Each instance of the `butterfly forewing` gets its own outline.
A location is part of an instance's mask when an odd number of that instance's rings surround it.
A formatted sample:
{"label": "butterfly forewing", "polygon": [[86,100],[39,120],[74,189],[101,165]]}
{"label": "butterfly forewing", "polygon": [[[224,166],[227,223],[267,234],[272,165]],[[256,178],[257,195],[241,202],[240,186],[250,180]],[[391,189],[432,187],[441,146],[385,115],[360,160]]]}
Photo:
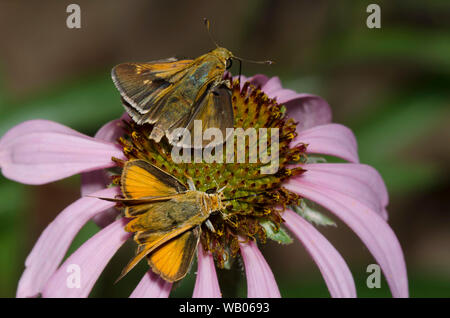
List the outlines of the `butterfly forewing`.
{"label": "butterfly forewing", "polygon": [[170,196],[179,193],[184,192],[188,189],[180,181],[171,175],[157,168],[144,160],[132,160],[125,163],[121,178],[121,188],[122,192],[126,198],[137,199],[148,197]]}
{"label": "butterfly forewing", "polygon": [[[135,111],[131,115],[139,123],[141,120],[137,114],[155,114],[160,107],[160,102],[163,101],[165,96],[170,93],[174,83],[177,83],[187,72],[192,60],[182,60],[178,61],[173,58],[170,59],[146,63],[126,63],[120,64],[113,68],[112,73],[112,77],[115,84],[124,99]],[[148,118],[153,116],[146,116]]]}

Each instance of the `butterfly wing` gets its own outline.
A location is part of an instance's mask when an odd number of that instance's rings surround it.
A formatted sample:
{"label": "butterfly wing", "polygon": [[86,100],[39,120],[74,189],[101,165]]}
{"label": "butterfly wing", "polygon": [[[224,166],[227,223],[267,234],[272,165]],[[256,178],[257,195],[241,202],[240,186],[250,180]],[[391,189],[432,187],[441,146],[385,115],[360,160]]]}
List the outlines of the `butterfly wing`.
{"label": "butterfly wing", "polygon": [[121,178],[121,188],[122,192],[126,198],[137,199],[148,197],[168,196],[178,194],[187,190],[186,186],[173,176],[156,167],[145,160],[138,159],[136,160],[131,160],[126,162],[124,166]]}
{"label": "butterfly wing", "polygon": [[174,238],[156,249],[147,256],[149,265],[152,267],[153,271],[169,282],[174,282],[183,278],[189,270],[199,242],[200,234],[200,227],[198,226],[190,230],[185,232],[177,237]]}
{"label": "butterfly wing", "polygon": [[172,239],[197,226],[206,220],[207,216],[201,213],[198,197],[195,192],[189,192],[185,194],[180,194],[168,201],[160,202],[156,202],[146,205],[141,205],[142,213],[130,215],[134,218],[124,227],[126,231],[135,233],[134,239],[138,244],[138,249],[135,256],[124,269],[119,279],[128,273],[140,260],[153,251]]}
{"label": "butterfly wing", "polygon": [[125,215],[129,217],[146,212],[151,206],[153,201],[169,199],[178,194],[183,193],[187,190],[186,186],[173,176],[165,172],[146,161],[138,159],[127,161],[124,166],[121,178],[121,189],[125,199],[132,202],[126,202],[125,211]]}
{"label": "butterfly wing", "polygon": [[152,232],[142,233],[137,233],[135,236],[135,240],[140,242],[137,249],[136,254],[130,261],[122,271],[116,282],[122,278],[142,260],[146,256],[154,250],[161,246],[165,243],[191,229],[194,226],[186,225],[177,229],[169,231]]}
{"label": "butterfly wing", "polygon": [[[132,215],[133,219],[125,226],[125,230],[129,232],[135,232],[134,239],[138,244],[138,249],[135,256],[124,269],[119,279],[128,273],[141,259],[167,242],[196,227],[207,219],[207,215],[201,212],[200,200],[196,191],[192,191],[185,194],[179,194],[170,200],[161,202],[155,202],[146,206],[142,204],[142,213]],[[181,248],[180,245],[173,245],[173,248]]]}
{"label": "butterfly wing", "polygon": [[[171,130],[168,137],[172,143],[184,147],[195,147],[193,148],[213,147],[226,141],[230,136],[232,132],[227,134],[226,128],[234,128],[234,115],[231,100],[231,90],[225,85],[223,84],[212,88],[208,91],[195,108],[186,125],[186,127],[191,136],[191,141],[180,139],[175,130]],[[196,120],[200,120],[202,127],[201,133],[203,134],[208,128],[216,128],[220,130],[222,134],[222,140],[212,140],[202,139],[202,143],[200,147],[194,143],[194,126]]]}
{"label": "butterfly wing", "polygon": [[166,95],[171,91],[173,85],[186,75],[193,61],[189,59],[177,60],[173,57],[165,60],[161,60],[145,63],[125,63],[115,66],[112,70],[112,78],[115,85],[128,106],[124,105],[126,109],[132,108],[134,110],[129,112],[135,121],[139,122],[139,114],[155,113]]}

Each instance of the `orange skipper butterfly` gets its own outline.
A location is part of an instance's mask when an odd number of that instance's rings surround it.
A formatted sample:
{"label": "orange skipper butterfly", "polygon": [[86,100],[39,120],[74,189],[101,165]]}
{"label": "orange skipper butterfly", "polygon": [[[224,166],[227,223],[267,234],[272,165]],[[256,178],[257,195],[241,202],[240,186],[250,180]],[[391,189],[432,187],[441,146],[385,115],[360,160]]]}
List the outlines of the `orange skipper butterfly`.
{"label": "orange skipper butterfly", "polygon": [[121,189],[125,199],[101,199],[119,202],[124,205],[125,217],[133,219],[124,227],[126,231],[134,233],[134,240],[139,244],[135,256],[123,270],[118,280],[124,276],[145,257],[154,272],[167,281],[172,282],[182,279],[189,270],[196,251],[201,233],[201,226],[204,222],[213,231],[213,227],[208,219],[211,213],[223,210],[223,194],[221,190],[216,193],[210,194],[196,190],[193,181],[188,178],[188,187],[173,176],[154,166],[147,161],[138,159],[127,161],[124,166],[121,178]]}

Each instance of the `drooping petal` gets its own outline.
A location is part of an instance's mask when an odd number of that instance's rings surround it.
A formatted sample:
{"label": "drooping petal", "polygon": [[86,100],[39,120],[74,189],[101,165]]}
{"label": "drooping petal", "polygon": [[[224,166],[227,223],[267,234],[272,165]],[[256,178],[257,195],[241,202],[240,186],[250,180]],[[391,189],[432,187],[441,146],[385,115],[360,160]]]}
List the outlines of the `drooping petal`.
{"label": "drooping petal", "polygon": [[[110,176],[106,170],[95,170],[97,171],[86,172],[81,175],[81,195],[83,196],[91,194],[105,187],[112,182]],[[124,134],[123,125],[123,120],[129,117],[126,113],[120,118],[109,122],[100,128],[94,138],[111,143],[116,143],[118,138]],[[114,221],[118,214],[117,209],[112,208],[98,214],[93,217],[93,221],[100,227],[105,227]]]}
{"label": "drooping petal", "polygon": [[130,296],[130,298],[166,298],[169,296],[172,286],[172,284],[168,282],[161,278],[150,270],[149,270],[143,277],[139,283]]}
{"label": "drooping petal", "polygon": [[313,96],[306,94],[300,94],[290,89],[283,88],[280,79],[277,77],[273,77],[267,80],[263,77],[260,81],[261,82],[267,81],[261,86],[263,91],[269,98],[276,99],[279,104],[284,104],[289,102],[295,99],[300,98],[306,96]]}
{"label": "drooping petal", "polygon": [[197,276],[193,294],[193,298],[221,298],[221,293],[218,281],[213,258],[212,254],[209,252],[205,252],[200,243],[197,251],[198,261]]}
{"label": "drooping petal", "polygon": [[385,209],[383,209],[381,213],[382,218],[386,221],[388,221],[389,215],[387,210]]}
{"label": "drooping petal", "polygon": [[[43,297],[76,298],[87,297],[92,289],[95,283],[109,261],[116,252],[125,242],[131,235],[123,230],[128,220],[122,218],[107,226],[87,241],[66,260],[49,280],[45,286],[42,293]],[[73,277],[79,274],[79,286],[72,282]]]}
{"label": "drooping petal", "polygon": [[301,143],[307,144],[307,153],[329,155],[341,158],[349,161],[355,163],[359,162],[356,139],[351,130],[344,126],[339,124],[329,124],[318,126],[299,132],[297,137],[291,142],[291,147],[292,147]]}
{"label": "drooping petal", "polygon": [[[81,181],[82,182],[81,191],[82,196],[91,195],[100,189],[102,184],[104,189],[110,182],[110,179],[106,170],[98,170],[82,174]],[[102,228],[112,223],[120,213],[116,208],[112,207],[105,210],[100,213],[96,214],[92,217],[93,222]]]}
{"label": "drooping petal", "polygon": [[351,178],[359,181],[369,188],[374,192],[381,204],[382,210],[379,212],[387,218],[387,212],[384,208],[389,204],[389,195],[385,184],[381,176],[376,169],[368,165],[362,164],[353,164],[347,163],[343,164],[337,163],[320,163],[318,164],[307,164],[303,166],[306,170],[323,172],[331,174],[335,176],[339,175],[347,178]]}
{"label": "drooping petal", "polygon": [[296,129],[297,133],[313,127],[330,123],[332,118],[330,105],[325,100],[318,96],[309,94],[293,94],[288,92],[284,92],[277,101],[286,105],[286,115],[298,122]]}
{"label": "drooping petal", "polygon": [[118,138],[122,136],[123,136],[124,132],[123,121],[127,121],[131,119],[127,113],[124,113],[120,118],[110,121],[102,126],[97,132],[94,138],[113,143],[116,143]]}
{"label": "drooping petal", "polygon": [[115,165],[111,160],[112,156],[122,158],[123,154],[120,149],[113,144],[97,140],[79,133],[69,128],[54,122],[43,120],[33,120],[25,122],[14,127],[4,135],[0,141],[0,166],[5,177],[26,184],[43,184],[58,180],[78,173],[111,167]]}
{"label": "drooping petal", "polygon": [[[106,185],[111,181],[103,171],[91,171],[93,172],[82,173],[82,185],[81,192],[82,196],[87,195],[106,187]],[[111,143],[115,143],[118,138],[124,134],[123,129],[121,125],[122,121],[121,119],[117,119],[109,122],[100,128],[96,134],[95,139]]]}
{"label": "drooping petal", "polygon": [[240,84],[241,90],[246,82],[251,82],[249,83],[257,88],[262,88],[269,79],[266,75],[261,74],[257,74],[255,75],[247,78],[246,76],[242,75],[240,77],[238,76],[234,76],[233,79],[234,80],[240,79]]}
{"label": "drooping petal", "polygon": [[95,192],[105,188],[111,181],[107,174],[106,170],[98,170],[90,172],[84,173],[81,176],[81,196],[89,195]]}
{"label": "drooping petal", "polygon": [[[262,88],[267,82],[270,79],[265,75],[261,74],[257,74],[245,80],[249,81],[253,86],[254,86],[258,88]],[[243,82],[245,82],[244,80]]]}
{"label": "drooping petal", "polygon": [[[17,291],[17,297],[34,297],[40,292],[45,284],[60,264],[74,238],[83,226],[92,216],[110,208],[115,205],[115,203],[91,197],[84,197],[79,199],[64,209],[47,227],[41,235],[26,260],[25,265],[26,267],[20,279]],[[93,196],[114,198],[120,192],[117,187],[115,188],[104,189],[93,194]]]}
{"label": "drooping petal", "polygon": [[325,100],[318,96],[304,93],[298,93],[290,89],[283,88],[280,79],[277,77],[272,77],[262,85],[262,90],[271,98],[275,98],[279,104],[284,104],[287,110],[286,115],[298,122],[297,128],[297,132],[319,125],[327,124],[331,122],[331,109],[329,105]]}
{"label": "drooping petal", "polygon": [[330,105],[325,100],[318,96],[310,94],[298,93],[290,89],[283,88],[280,79],[276,77],[269,78],[261,73],[248,78],[241,76],[241,89],[246,81],[247,81],[254,86],[261,89],[269,98],[276,99],[279,104],[284,104],[287,110],[286,112],[287,116],[298,122],[297,128],[297,132],[319,125],[322,125],[330,123],[332,118]]}
{"label": "drooping petal", "polygon": [[362,178],[366,175],[358,176],[357,171],[364,171],[368,176],[371,172],[374,178],[379,177],[376,173],[375,169],[367,169],[367,166],[356,164],[330,164],[323,163],[319,164],[306,164],[302,166],[306,171],[300,176],[294,178],[301,179],[306,182],[314,183],[324,188],[328,188],[357,199],[377,213],[383,216],[385,209],[385,205],[381,202],[384,198],[382,194],[386,188],[382,189],[375,189],[372,183],[373,179],[367,178]]}
{"label": "drooping petal", "polygon": [[269,266],[263,256],[254,242],[251,241],[247,243],[240,243],[240,250],[244,262],[247,282],[247,296],[250,298],[280,298],[281,296],[273,274]]}
{"label": "drooping petal", "polygon": [[276,98],[276,97],[275,93],[283,89],[282,86],[281,82],[278,76],[274,76],[276,77],[272,77],[266,81],[264,85],[262,86],[262,90],[271,98]]}
{"label": "drooping petal", "polygon": [[340,254],[320,232],[312,225],[296,213],[290,210],[285,210],[282,216],[285,221],[286,227],[296,236],[305,247],[312,257],[318,266],[321,273],[326,283],[332,297],[347,298],[352,297],[356,297],[356,291],[354,281],[351,273],[346,263]]}
{"label": "drooping petal", "polygon": [[284,186],[289,190],[294,192],[321,205],[340,218],[358,235],[374,257],[382,269],[394,297],[408,297],[408,284],[405,263],[402,250],[398,241],[393,231],[380,215],[363,204],[359,200],[331,189],[324,188],[319,185],[310,182],[306,182],[299,178],[297,179],[288,181]]}
{"label": "drooping petal", "polygon": [[25,133],[30,132],[36,132],[34,133],[43,132],[50,132],[71,134],[75,136],[83,137],[84,135],[76,131],[65,126],[48,120],[37,119],[23,122],[15,126],[6,132],[0,139],[0,147],[1,147],[8,142],[16,138],[21,136]]}

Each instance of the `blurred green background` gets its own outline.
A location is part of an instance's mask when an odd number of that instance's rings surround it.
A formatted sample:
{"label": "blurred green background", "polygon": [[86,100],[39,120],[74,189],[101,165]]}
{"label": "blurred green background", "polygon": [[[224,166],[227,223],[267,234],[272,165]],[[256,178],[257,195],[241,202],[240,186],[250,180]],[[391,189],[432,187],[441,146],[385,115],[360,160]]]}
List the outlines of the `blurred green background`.
{"label": "blurred green background", "polygon": [[[196,57],[213,48],[200,18],[207,17],[212,21],[212,32],[219,43],[239,56],[251,59],[270,59],[277,62],[271,66],[243,63],[243,74],[248,75],[259,73],[280,77],[285,87],[322,96],[331,104],[334,121],[350,127],[357,136],[361,161],[374,166],[384,177],[390,192],[390,223],[404,248],[412,297],[450,297],[450,291],[450,150],[450,2],[445,0],[376,1],[381,7],[381,29],[367,29],[366,22],[368,1],[146,1],[77,0],[81,8],[82,29],[68,29],[66,7],[73,1],[1,1],[0,7],[0,136],[15,125],[27,119],[43,118],[57,121],[92,136],[102,124],[119,116],[123,111],[119,97],[110,78],[110,69],[116,64],[128,61],[147,61],[173,56]],[[44,228],[64,207],[79,197],[79,176],[42,186],[25,186],[0,177],[0,296],[13,297],[28,253]],[[269,242],[262,250],[272,268],[283,297],[329,297],[328,292],[319,271],[303,247],[297,242],[285,248]],[[368,289],[366,267],[374,261],[360,240],[343,224],[338,221],[338,227],[319,228],[342,254],[355,277],[358,295],[364,297],[389,297],[390,293],[384,280],[381,289]],[[93,296],[127,297],[147,268],[143,264],[115,286],[113,282],[134,251],[131,241],[126,244],[112,260],[94,288]],[[245,296],[245,277],[241,271],[220,272],[224,295]],[[195,278],[192,274],[175,288],[173,296],[191,296]],[[72,251],[99,229],[91,222],[85,226],[73,243]]]}

